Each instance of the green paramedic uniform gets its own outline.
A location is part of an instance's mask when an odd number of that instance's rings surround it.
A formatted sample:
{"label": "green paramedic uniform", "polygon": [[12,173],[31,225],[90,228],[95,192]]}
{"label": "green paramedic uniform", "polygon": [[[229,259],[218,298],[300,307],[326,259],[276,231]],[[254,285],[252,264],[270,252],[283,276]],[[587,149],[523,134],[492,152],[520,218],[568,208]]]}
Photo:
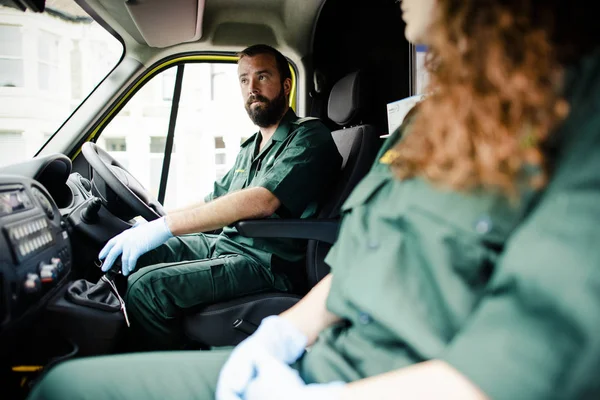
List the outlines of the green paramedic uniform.
{"label": "green paramedic uniform", "polygon": [[597,53],[567,75],[567,98],[571,105],[571,115],[554,134],[549,146],[554,171],[549,184],[542,193],[524,192],[518,202],[510,203],[497,196],[486,194],[462,194],[434,188],[419,178],[401,182],[395,179],[385,162],[393,153],[387,152],[395,138],[382,150],[382,156],[344,204],[345,216],[337,242],[325,261],[332,266],[333,280],[327,303],[328,310],[346,319],[347,323],[327,330],[302,361],[299,372],[309,382],[324,382],[341,379],[351,381],[397,369],[426,360],[440,359],[454,367],[493,399],[565,399],[600,398],[600,253],[600,58]]}
{"label": "green paramedic uniform", "polygon": [[[273,238],[250,238],[240,235],[235,227],[227,226],[218,234],[193,234],[173,238],[157,249],[141,257],[138,264],[142,267],[128,279],[128,288],[125,300],[137,343],[143,348],[160,349],[174,348],[181,345],[180,316],[182,311],[196,306],[218,302],[253,293],[270,290],[291,291],[294,286],[284,271],[285,266],[297,266],[299,270],[304,270],[299,264],[305,255],[306,242],[302,240]],[[260,152],[261,134],[257,133],[243,143],[233,167],[223,178],[214,184],[214,191],[205,198],[206,202],[235,191],[252,187],[264,187],[277,197],[282,205],[271,218],[307,218],[315,216],[321,198],[338,175],[342,160],[329,130],[319,120],[306,118],[300,120],[290,108],[284,116],[273,135]]]}
{"label": "green paramedic uniform", "polygon": [[[351,381],[397,369],[429,359],[440,359],[452,365],[493,399],[600,399],[600,262],[600,57],[586,59],[567,76],[571,115],[554,134],[549,151],[554,161],[551,181],[542,193],[524,193],[519,202],[512,205],[496,195],[462,194],[434,188],[419,178],[402,182],[395,179],[388,167],[389,151],[400,136],[397,132],[388,141],[368,176],[361,182],[344,205],[344,216],[339,238],[327,258],[334,275],[326,306],[345,321],[324,331],[310,350],[294,366],[306,382]],[[222,350],[202,354],[188,352],[109,357],[66,363],[50,373],[31,398],[59,399],[75,394],[92,393],[98,396],[213,399],[219,368],[230,353]]]}

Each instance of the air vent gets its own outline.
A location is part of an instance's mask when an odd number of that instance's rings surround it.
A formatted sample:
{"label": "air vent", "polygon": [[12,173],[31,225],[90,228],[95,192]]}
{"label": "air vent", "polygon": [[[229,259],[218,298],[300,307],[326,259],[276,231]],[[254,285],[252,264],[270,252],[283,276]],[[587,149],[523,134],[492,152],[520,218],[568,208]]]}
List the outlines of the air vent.
{"label": "air vent", "polygon": [[38,201],[43,210],[48,217],[48,218],[53,219],[54,217],[54,213],[51,201],[47,198],[47,197],[42,191],[35,187],[32,187],[32,191],[34,195],[34,196]]}

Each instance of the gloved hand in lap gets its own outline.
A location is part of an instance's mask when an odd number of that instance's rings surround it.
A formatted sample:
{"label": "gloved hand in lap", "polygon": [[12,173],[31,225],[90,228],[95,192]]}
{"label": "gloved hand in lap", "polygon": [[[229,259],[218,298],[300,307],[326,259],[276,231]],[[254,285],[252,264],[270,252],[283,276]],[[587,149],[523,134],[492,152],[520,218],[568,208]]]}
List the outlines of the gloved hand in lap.
{"label": "gloved hand in lap", "polygon": [[344,382],[339,381],[321,384],[306,384],[299,375],[297,371],[268,355],[263,355],[257,363],[256,374],[255,378],[251,380],[245,392],[241,398],[245,400],[278,400],[282,399],[291,400],[336,400],[341,398],[341,393],[345,384]]}
{"label": "gloved hand in lap", "polygon": [[233,351],[221,370],[216,389],[216,400],[227,400],[242,399],[247,386],[255,376],[259,360],[266,355],[286,365],[294,362],[304,353],[308,338],[288,320],[278,316],[271,316],[264,318],[256,332],[239,344]]}

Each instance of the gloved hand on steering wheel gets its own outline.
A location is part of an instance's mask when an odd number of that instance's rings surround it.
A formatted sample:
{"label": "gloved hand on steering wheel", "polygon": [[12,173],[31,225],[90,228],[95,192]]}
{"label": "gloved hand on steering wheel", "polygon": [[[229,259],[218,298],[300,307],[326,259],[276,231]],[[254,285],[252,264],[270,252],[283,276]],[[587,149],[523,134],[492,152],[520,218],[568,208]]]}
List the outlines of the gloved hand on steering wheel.
{"label": "gloved hand on steering wheel", "polygon": [[174,236],[166,224],[165,216],[147,223],[138,224],[114,237],[106,244],[99,254],[99,259],[104,260],[101,270],[105,272],[109,271],[117,258],[121,255],[122,267],[122,272],[125,277],[134,271],[138,258],[147,252],[156,248]]}

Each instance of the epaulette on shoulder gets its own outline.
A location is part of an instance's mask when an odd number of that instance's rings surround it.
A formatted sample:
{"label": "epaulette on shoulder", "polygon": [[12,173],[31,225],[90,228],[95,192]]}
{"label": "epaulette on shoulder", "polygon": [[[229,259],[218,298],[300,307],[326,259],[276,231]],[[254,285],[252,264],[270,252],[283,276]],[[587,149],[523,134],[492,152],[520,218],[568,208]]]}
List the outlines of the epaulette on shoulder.
{"label": "epaulette on shoulder", "polygon": [[320,121],[320,119],[316,117],[305,117],[297,119],[294,123],[300,125],[301,125],[310,121]]}

